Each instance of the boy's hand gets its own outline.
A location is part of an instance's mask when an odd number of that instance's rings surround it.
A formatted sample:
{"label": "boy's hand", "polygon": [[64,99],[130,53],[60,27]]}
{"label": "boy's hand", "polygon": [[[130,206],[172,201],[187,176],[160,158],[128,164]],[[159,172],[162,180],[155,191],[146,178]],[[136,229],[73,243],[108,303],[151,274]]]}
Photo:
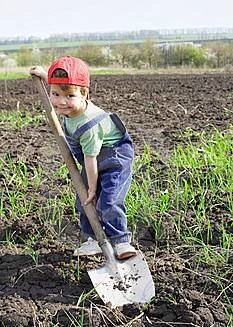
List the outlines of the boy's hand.
{"label": "boy's hand", "polygon": [[47,74],[43,67],[41,66],[34,66],[30,68],[29,72],[31,75],[35,75],[41,78],[42,79],[47,80]]}
{"label": "boy's hand", "polygon": [[92,203],[95,207],[96,201],[96,192],[89,189],[88,192],[88,198],[86,200],[84,204],[85,206],[91,203],[92,201]]}

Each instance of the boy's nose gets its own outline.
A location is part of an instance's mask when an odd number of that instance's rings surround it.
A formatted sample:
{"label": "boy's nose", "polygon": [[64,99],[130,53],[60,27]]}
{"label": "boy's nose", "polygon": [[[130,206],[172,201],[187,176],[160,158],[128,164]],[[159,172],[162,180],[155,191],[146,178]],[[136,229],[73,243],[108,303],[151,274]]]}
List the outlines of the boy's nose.
{"label": "boy's nose", "polygon": [[60,98],[59,96],[59,104],[66,104],[67,102],[67,101],[66,97],[61,96]]}

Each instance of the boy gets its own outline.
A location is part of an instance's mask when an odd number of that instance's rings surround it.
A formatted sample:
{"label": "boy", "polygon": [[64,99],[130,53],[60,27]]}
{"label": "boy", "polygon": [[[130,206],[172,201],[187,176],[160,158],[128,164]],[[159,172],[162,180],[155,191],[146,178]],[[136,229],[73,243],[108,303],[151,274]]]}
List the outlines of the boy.
{"label": "boy", "polygon": [[[90,82],[90,78],[89,69],[85,62],[78,58],[67,56],[55,60],[51,65],[48,71],[48,76],[41,66],[31,68],[30,73],[38,76],[48,81],[51,87],[50,92],[51,103],[58,114],[64,116],[64,129],[67,141],[74,156],[81,165],[82,169],[81,174],[88,191],[88,197],[84,205],[86,205],[92,202],[95,206],[101,221],[103,228],[113,247],[115,255],[118,259],[125,259],[130,257],[136,255],[136,249],[130,244],[131,238],[131,234],[127,228],[127,224],[126,211],[124,203],[131,181],[132,175],[132,167],[134,154],[132,141],[123,124],[117,115],[108,113],[93,104],[88,98]],[[75,205],[80,214],[81,237],[83,242],[81,246],[75,251],[75,255],[96,255],[102,252],[97,242],[93,231],[86,216],[77,194]]]}

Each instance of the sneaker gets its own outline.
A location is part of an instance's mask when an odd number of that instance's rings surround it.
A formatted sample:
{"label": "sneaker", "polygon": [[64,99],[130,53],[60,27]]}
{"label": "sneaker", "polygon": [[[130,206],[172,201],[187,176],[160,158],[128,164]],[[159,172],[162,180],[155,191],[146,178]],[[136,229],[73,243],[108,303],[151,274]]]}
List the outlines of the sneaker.
{"label": "sneaker", "polygon": [[74,256],[91,256],[98,255],[102,254],[102,251],[97,241],[89,237],[80,247],[75,249],[74,252]]}
{"label": "sneaker", "polygon": [[127,242],[122,243],[116,244],[113,246],[115,255],[119,260],[126,259],[130,257],[135,256],[137,253],[136,249],[131,245]]}

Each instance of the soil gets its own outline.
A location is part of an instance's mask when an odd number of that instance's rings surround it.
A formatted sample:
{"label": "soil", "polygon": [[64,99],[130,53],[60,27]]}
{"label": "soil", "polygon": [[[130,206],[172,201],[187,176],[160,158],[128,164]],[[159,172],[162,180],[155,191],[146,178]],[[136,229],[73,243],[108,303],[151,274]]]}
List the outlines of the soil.
{"label": "soil", "polygon": [[[1,122],[0,139],[0,157],[5,159],[6,153],[15,161],[23,159],[29,168],[41,166],[46,172],[43,184],[38,190],[30,190],[28,197],[36,194],[38,206],[19,219],[12,218],[9,211],[9,220],[0,220],[0,326],[91,326],[95,327],[102,326],[170,326],[227,327],[229,318],[226,313],[226,297],[232,301],[233,295],[228,283],[232,278],[232,255],[226,268],[225,289],[221,289],[210,277],[208,265],[202,265],[196,270],[186,263],[193,259],[194,268],[198,249],[186,249],[169,226],[165,226],[168,238],[173,240],[173,247],[168,247],[166,242],[158,242],[150,226],[140,226],[133,242],[144,254],[154,280],[156,292],[155,299],[148,305],[134,304],[112,309],[101,301],[93,291],[85,301],[85,308],[79,300],[92,289],[92,284],[86,271],[95,266],[99,266],[102,260],[97,257],[77,259],[73,254],[74,245],[78,243],[79,227],[69,206],[63,219],[62,234],[53,226],[48,226],[43,223],[43,218],[52,214],[52,210],[43,214],[38,212],[39,205],[45,203],[49,197],[59,196],[59,188],[65,187],[66,181],[57,179],[57,188],[50,186],[50,174],[61,165],[62,160],[53,136],[46,123],[39,124],[31,124],[23,129],[8,129]],[[161,155],[159,159],[155,156],[155,167],[163,171],[166,159],[175,147],[184,142],[184,135],[190,131],[210,133],[216,129],[226,131],[232,123],[233,76],[225,74],[195,75],[92,76],[91,98],[93,102],[107,111],[118,113],[125,123],[134,141],[137,156],[143,151],[144,143],[150,144],[153,150]],[[36,114],[42,110],[38,95],[31,78],[0,82],[1,97],[0,110],[12,110],[26,108]],[[22,240],[31,235],[35,235],[40,231],[40,237],[33,245],[34,254],[39,253],[37,259],[24,251],[25,245]],[[220,205],[214,218],[218,221],[226,216],[224,210]],[[12,233],[13,245],[6,242],[9,229]],[[4,176],[0,174],[0,186],[4,188]],[[219,244],[218,233],[215,246]]]}

